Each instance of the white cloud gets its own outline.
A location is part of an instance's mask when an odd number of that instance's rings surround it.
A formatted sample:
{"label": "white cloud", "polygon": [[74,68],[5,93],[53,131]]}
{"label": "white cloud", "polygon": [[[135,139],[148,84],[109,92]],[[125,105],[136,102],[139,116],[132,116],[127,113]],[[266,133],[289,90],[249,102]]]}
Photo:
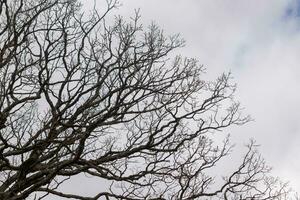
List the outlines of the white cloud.
{"label": "white cloud", "polygon": [[237,96],[256,121],[234,130],[234,141],[245,141],[253,136],[262,146],[261,150],[268,162],[276,168],[274,172],[286,180],[291,180],[291,185],[300,192],[300,163],[297,159],[297,154],[300,150],[300,55],[300,29],[299,8],[297,1],[270,0],[266,1],[255,0],[249,1],[227,0],[221,1],[215,0],[211,1],[191,0],[166,0],[162,1],[156,0],[147,1],[143,0],[124,0],[120,12],[125,15],[132,13],[133,9],[140,7],[143,21],[147,23],[154,19],[168,33],[175,33],[180,32],[187,41],[187,46],[181,51],[185,55],[198,58],[208,69],[208,73],[214,75],[231,69],[238,85],[238,91]]}
{"label": "white cloud", "polygon": [[233,134],[233,141],[244,144],[249,138],[255,138],[261,145],[261,152],[270,165],[274,166],[274,174],[280,176],[285,180],[290,180],[292,186],[300,192],[300,162],[297,158],[300,151],[300,58],[300,26],[299,7],[296,0],[207,0],[153,0],[149,1],[143,0],[121,0],[122,6],[116,13],[127,16],[133,15],[135,8],[141,8],[142,22],[148,25],[153,19],[168,33],[180,33],[187,42],[186,47],[180,51],[183,55],[199,58],[200,63],[204,64],[207,69],[209,76],[215,76],[225,71],[232,71],[238,86],[237,96],[246,108],[246,112],[252,115],[255,121],[244,126],[230,130]]}

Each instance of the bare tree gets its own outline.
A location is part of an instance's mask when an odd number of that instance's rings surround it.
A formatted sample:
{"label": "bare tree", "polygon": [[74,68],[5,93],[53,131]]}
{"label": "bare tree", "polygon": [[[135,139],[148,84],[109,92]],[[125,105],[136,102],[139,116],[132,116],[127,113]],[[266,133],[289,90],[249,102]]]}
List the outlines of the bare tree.
{"label": "bare tree", "polygon": [[[288,194],[286,185],[269,176],[270,169],[256,150],[255,143],[251,142],[241,163],[233,173],[226,175],[216,184],[213,171],[216,164],[230,153],[232,147],[226,138],[223,143],[215,143],[211,134],[232,125],[241,125],[250,120],[248,116],[243,117],[240,112],[240,104],[233,99],[235,85],[230,83],[230,74],[224,74],[212,82],[203,79],[204,68],[195,60],[178,56],[170,60],[168,54],[173,50],[182,46],[184,42],[178,35],[165,36],[160,28],[153,24],[146,28],[140,26],[138,13],[127,22],[120,17],[115,17],[114,21],[106,20],[107,15],[119,3],[113,0],[107,0],[106,9],[101,15],[95,8],[88,14],[83,14],[80,3],[74,0],[1,0],[0,7],[0,184],[0,199],[41,199],[50,194],[63,198],[84,199],[249,199],[286,199]],[[67,194],[60,190],[60,186],[72,177],[85,172],[96,179],[106,180],[111,186],[108,191],[99,193],[91,197],[85,197],[75,194]]]}

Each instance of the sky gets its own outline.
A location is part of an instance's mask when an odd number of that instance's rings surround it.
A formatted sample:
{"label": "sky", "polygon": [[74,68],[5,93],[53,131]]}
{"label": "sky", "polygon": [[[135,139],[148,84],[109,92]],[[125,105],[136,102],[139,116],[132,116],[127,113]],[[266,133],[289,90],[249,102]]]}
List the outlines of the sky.
{"label": "sky", "polygon": [[185,56],[197,58],[207,69],[207,76],[215,77],[223,72],[231,72],[238,87],[236,95],[244,108],[244,112],[251,115],[254,121],[237,128],[228,129],[224,132],[231,134],[232,140],[238,146],[247,142],[252,137],[261,145],[260,151],[269,165],[273,166],[273,174],[285,181],[289,181],[294,190],[300,192],[300,161],[299,157],[300,147],[300,24],[300,2],[295,0],[180,0],[121,0],[122,5],[116,12],[121,15],[128,16],[133,15],[136,8],[140,8],[141,22],[146,25],[153,21],[163,28],[166,34],[180,33],[186,41],[186,46],[177,52]]}
{"label": "sky", "polygon": [[[113,12],[126,17],[134,16],[134,9],[140,9],[141,21],[145,27],[153,21],[163,29],[166,35],[179,33],[186,41],[185,47],[175,52],[184,56],[196,58],[205,66],[208,77],[214,78],[224,72],[231,72],[238,87],[235,97],[243,104],[245,114],[250,114],[254,120],[246,125],[239,127],[233,127],[223,132],[231,134],[231,141],[236,144],[235,152],[244,152],[243,146],[251,138],[255,139],[260,146],[259,150],[269,165],[273,167],[273,175],[279,177],[284,181],[289,181],[292,188],[300,194],[300,161],[299,157],[300,147],[300,10],[300,0],[120,0],[122,6]],[[75,181],[78,189],[84,187],[84,193],[90,193],[99,192],[99,186],[95,186],[94,182],[85,180],[78,176]],[[74,191],[74,185],[70,184],[64,187],[65,192]],[[93,0],[82,1],[90,5],[95,1]],[[96,3],[101,7],[104,0],[100,0]]]}

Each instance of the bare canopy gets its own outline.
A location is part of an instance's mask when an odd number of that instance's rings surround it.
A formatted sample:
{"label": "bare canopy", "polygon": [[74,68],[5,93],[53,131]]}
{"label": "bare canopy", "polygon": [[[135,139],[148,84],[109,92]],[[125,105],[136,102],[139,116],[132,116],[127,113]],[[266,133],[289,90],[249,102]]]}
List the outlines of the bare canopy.
{"label": "bare canopy", "polygon": [[[80,3],[75,0],[1,0],[0,9],[0,199],[18,200],[25,199],[42,199],[49,195],[77,199],[247,199],[288,199],[286,186],[268,175],[270,169],[259,154],[253,141],[247,146],[248,150],[241,162],[231,174],[225,174],[216,185],[214,178],[214,167],[220,159],[229,155],[231,148],[228,139],[215,143],[210,134],[232,125],[240,125],[249,121],[249,117],[241,115],[239,103],[233,99],[235,85],[230,83],[230,74],[224,74],[212,82],[203,78],[204,69],[195,59],[176,56],[172,59],[168,56],[171,51],[183,46],[184,42],[178,35],[166,36],[158,26],[153,24],[145,28],[139,23],[139,13],[126,22],[122,17],[115,17],[114,21],[106,19],[111,10],[117,6],[119,2],[108,0],[105,5],[106,9],[103,13],[94,9],[84,15]],[[88,197],[63,192],[60,187],[72,177],[83,173],[88,174],[96,179],[105,180],[110,187],[107,191],[98,193]]]}

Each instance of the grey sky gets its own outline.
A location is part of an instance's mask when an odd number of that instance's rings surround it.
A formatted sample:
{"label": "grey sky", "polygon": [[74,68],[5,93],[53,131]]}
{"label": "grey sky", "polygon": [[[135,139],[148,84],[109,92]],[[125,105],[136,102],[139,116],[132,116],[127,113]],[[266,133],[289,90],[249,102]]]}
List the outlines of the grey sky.
{"label": "grey sky", "polygon": [[[154,20],[168,34],[180,33],[186,41],[186,46],[175,53],[197,58],[207,69],[207,76],[211,78],[218,76],[223,72],[231,71],[238,86],[236,96],[245,108],[245,113],[249,114],[256,120],[241,127],[235,127],[224,131],[231,134],[233,143],[237,144],[236,150],[237,154],[241,152],[241,146],[253,138],[261,145],[260,150],[269,165],[274,167],[274,175],[279,177],[286,181],[290,181],[291,186],[300,193],[300,162],[298,158],[298,152],[300,152],[300,21],[300,2],[295,0],[158,0],[119,0],[124,5],[113,13],[129,17],[134,14],[134,9],[140,8],[141,22],[146,26]],[[64,186],[64,192],[77,190],[79,194],[91,194],[103,190],[104,184],[96,184],[90,179],[85,179],[81,176],[75,178],[74,183]],[[92,5],[94,0],[82,1],[87,6]],[[99,8],[103,5],[104,0],[96,0]]]}
{"label": "grey sky", "polygon": [[279,176],[284,180],[289,180],[295,190],[300,191],[300,162],[298,158],[298,152],[300,152],[300,39],[300,3],[295,0],[205,0],[122,0],[123,6],[116,12],[122,15],[129,16],[133,14],[134,8],[141,8],[142,22],[148,24],[153,20],[163,28],[167,34],[180,33],[186,41],[186,47],[177,52],[186,56],[195,57],[207,68],[208,76],[213,77],[225,71],[231,71],[238,86],[237,97],[245,108],[245,112],[250,114],[256,120],[244,126],[228,130],[232,135],[233,142],[243,144],[250,138],[255,138],[258,143],[262,145],[260,149],[269,164],[274,167],[274,174]]}

